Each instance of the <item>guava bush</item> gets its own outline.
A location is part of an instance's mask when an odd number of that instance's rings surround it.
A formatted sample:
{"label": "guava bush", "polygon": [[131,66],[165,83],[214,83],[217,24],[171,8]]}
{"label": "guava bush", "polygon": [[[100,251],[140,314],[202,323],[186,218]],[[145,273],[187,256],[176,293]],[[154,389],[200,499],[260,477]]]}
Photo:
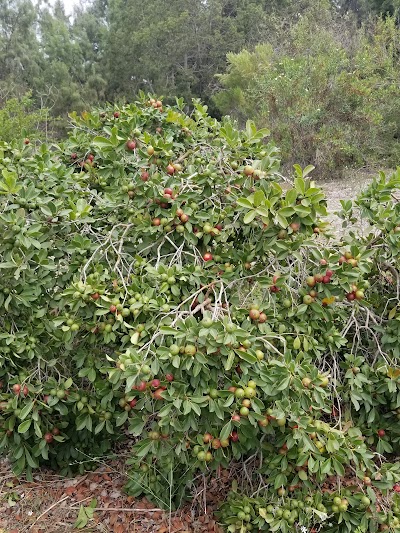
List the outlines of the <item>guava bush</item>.
{"label": "guava bush", "polygon": [[[160,507],[175,508],[195,492],[196,484],[210,474],[242,468],[242,490],[232,494],[221,511],[221,521],[231,531],[290,531],[301,526],[325,532],[397,528],[399,504],[391,496],[397,490],[399,441],[399,318],[400,170],[388,179],[382,174],[356,202],[344,201],[340,215],[345,226],[361,216],[371,224],[370,234],[362,238],[350,231],[342,242],[330,237],[324,194],[309,177],[314,167],[295,167],[295,176],[282,186],[277,148],[250,121],[242,132],[228,118],[218,123],[197,100],[190,115],[185,114],[183,100],[170,107],[143,95],[140,101],[121,107],[112,106],[72,117],[69,139],[61,145],[0,144],[1,225],[0,450],[10,456],[16,475],[47,464],[65,474],[88,468],[120,442],[133,446],[127,465],[129,494],[145,495]],[[352,477],[351,488],[338,485],[326,498],[319,488],[328,480]]]}

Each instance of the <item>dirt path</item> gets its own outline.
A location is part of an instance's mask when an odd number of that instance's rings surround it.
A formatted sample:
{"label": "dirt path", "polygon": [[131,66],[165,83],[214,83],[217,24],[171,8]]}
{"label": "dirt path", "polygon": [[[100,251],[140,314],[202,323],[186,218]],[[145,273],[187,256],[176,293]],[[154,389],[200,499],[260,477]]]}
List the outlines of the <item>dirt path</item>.
{"label": "dirt path", "polygon": [[340,200],[354,199],[363,189],[369,185],[376,173],[359,172],[359,173],[352,174],[345,178],[319,183],[317,184],[323,188],[328,200],[328,211],[331,213],[341,209]]}

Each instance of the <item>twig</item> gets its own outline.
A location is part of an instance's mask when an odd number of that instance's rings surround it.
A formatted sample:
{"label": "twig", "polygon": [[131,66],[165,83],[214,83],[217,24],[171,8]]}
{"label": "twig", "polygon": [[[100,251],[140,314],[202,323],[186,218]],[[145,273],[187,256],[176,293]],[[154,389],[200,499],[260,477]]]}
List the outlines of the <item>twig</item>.
{"label": "twig", "polygon": [[51,510],[55,507],[60,504],[64,501],[70,498],[70,497],[71,496],[67,495],[65,496],[53,504],[42,513],[39,516],[29,527],[30,529],[44,516]]}

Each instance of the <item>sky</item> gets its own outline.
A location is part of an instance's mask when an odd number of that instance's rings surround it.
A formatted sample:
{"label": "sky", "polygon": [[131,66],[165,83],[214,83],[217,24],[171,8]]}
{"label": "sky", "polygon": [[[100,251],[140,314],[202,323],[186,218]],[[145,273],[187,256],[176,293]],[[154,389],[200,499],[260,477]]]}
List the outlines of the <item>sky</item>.
{"label": "sky", "polygon": [[67,14],[71,14],[73,10],[73,7],[79,3],[79,0],[63,0],[65,6],[65,10]]}

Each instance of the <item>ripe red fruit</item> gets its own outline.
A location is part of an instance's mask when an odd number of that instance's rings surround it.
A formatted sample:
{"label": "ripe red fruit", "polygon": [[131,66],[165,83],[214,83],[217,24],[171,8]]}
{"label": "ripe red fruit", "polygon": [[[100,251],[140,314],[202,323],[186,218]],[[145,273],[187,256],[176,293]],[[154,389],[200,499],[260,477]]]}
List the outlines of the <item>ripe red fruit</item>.
{"label": "ripe red fruit", "polygon": [[290,224],[290,228],[291,228],[293,232],[298,232],[300,228],[300,223],[294,222]]}
{"label": "ripe red fruit", "polygon": [[218,439],[213,439],[211,445],[213,449],[219,449],[221,446],[221,441]]}
{"label": "ripe red fruit", "polygon": [[330,283],[331,279],[329,276],[325,275],[324,277],[323,275],[323,280],[321,281],[325,284],[326,284]]}
{"label": "ripe red fruit", "polygon": [[400,493],[400,484],[398,483],[397,483],[393,486],[393,490],[398,493]]}
{"label": "ripe red fruit", "polygon": [[100,297],[99,293],[95,292],[97,293],[92,294],[91,297],[93,300],[98,300]]}
{"label": "ripe red fruit", "polygon": [[155,390],[153,394],[153,398],[157,400],[163,400],[162,393],[165,389],[164,388],[160,388],[156,390]]}
{"label": "ripe red fruit", "polygon": [[325,266],[327,265],[327,260],[323,258],[321,259],[320,260],[320,265]]}
{"label": "ripe red fruit", "polygon": [[116,306],[115,305],[111,305],[109,309],[111,313],[115,313],[117,310]]}
{"label": "ripe red fruit", "polygon": [[275,285],[272,285],[270,288],[270,292],[273,293],[277,293],[281,290]]}
{"label": "ripe red fruit", "polygon": [[153,379],[151,383],[151,386],[156,389],[159,388],[161,383],[159,379]]}
{"label": "ripe red fruit", "polygon": [[321,274],[316,274],[314,277],[317,283],[321,283],[323,282],[324,276]]}
{"label": "ripe red fruit", "polygon": [[239,435],[236,431],[232,431],[232,433],[230,435],[230,440],[233,442],[237,442],[239,439]]}
{"label": "ripe red fruit", "polygon": [[184,215],[183,213],[180,217],[181,222],[184,223],[188,222],[189,218],[189,216],[188,215],[184,213]]}
{"label": "ripe red fruit", "polygon": [[354,301],[356,298],[355,294],[352,292],[347,294],[346,293],[346,297],[348,301]]}
{"label": "ripe red fruit", "polygon": [[25,385],[23,388],[23,395],[26,397],[29,393],[28,387]]}
{"label": "ripe red fruit", "polygon": [[147,182],[149,178],[149,173],[147,171],[143,171],[141,174],[140,179],[145,182]]}
{"label": "ripe red fruit", "polygon": [[94,155],[93,154],[89,154],[88,157],[88,161],[89,159],[92,163],[94,159]]}
{"label": "ripe red fruit", "polygon": [[386,433],[384,429],[379,429],[377,432],[378,436],[381,437],[385,436]]}
{"label": "ripe red fruit", "polygon": [[267,316],[264,312],[260,313],[259,320],[258,318],[259,323],[265,323],[267,320]]}
{"label": "ripe red fruit", "polygon": [[240,422],[241,418],[240,415],[236,414],[233,414],[231,418],[232,421],[236,422]]}
{"label": "ripe red fruit", "polygon": [[131,151],[135,150],[136,146],[136,141],[132,139],[126,142],[126,148]]}
{"label": "ripe red fruit", "polygon": [[341,265],[346,262],[346,257],[342,256],[338,259],[340,260],[338,261],[340,265]]}
{"label": "ripe red fruit", "polygon": [[218,224],[214,227],[220,231],[222,231],[223,228],[222,224]]}
{"label": "ripe red fruit", "polygon": [[172,167],[172,164],[170,164],[166,167],[166,171],[169,175],[173,175],[175,173],[175,169],[173,165]]}
{"label": "ripe red fruit", "polygon": [[152,222],[152,225],[155,226],[160,226],[161,222],[160,218],[154,218]]}
{"label": "ripe red fruit", "polygon": [[132,399],[129,403],[130,407],[133,408],[136,406],[137,402],[137,400],[136,399]]}
{"label": "ripe red fruit", "polygon": [[57,427],[53,427],[52,432],[53,435],[58,436],[60,433],[60,429]]}
{"label": "ripe red fruit", "polygon": [[325,275],[329,277],[330,278],[332,277],[334,273],[333,271],[328,269],[329,270],[327,270]]}
{"label": "ripe red fruit", "polygon": [[174,195],[173,194],[173,190],[170,188],[165,188],[164,190],[164,194]]}
{"label": "ripe red fruit", "polygon": [[76,158],[77,160],[77,153],[72,153],[71,155],[71,159],[75,160]]}
{"label": "ripe red fruit", "polygon": [[147,387],[147,383],[143,381],[141,381],[137,387],[137,390],[141,392],[145,391]]}
{"label": "ripe red fruit", "polygon": [[280,277],[280,275],[279,274],[275,274],[272,279],[273,284],[276,284],[278,280]]}
{"label": "ripe red fruit", "polygon": [[176,212],[176,216],[180,218],[184,213],[184,211],[180,208],[178,208]]}
{"label": "ripe red fruit", "polygon": [[119,112],[114,112],[113,116],[115,117],[113,118],[119,118],[120,114]]}
{"label": "ripe red fruit", "polygon": [[166,373],[165,378],[168,382],[172,382],[174,381],[174,377],[173,374],[167,374]]}
{"label": "ripe red fruit", "polygon": [[44,436],[44,440],[45,440],[47,444],[52,443],[54,438],[52,433],[46,433]]}
{"label": "ripe red fruit", "polygon": [[19,395],[19,394],[21,390],[21,385],[19,384],[14,384],[12,388],[12,389],[14,393],[14,394]]}
{"label": "ripe red fruit", "polygon": [[203,256],[203,260],[207,262],[207,261],[211,261],[213,258],[212,254],[210,253],[205,253]]}
{"label": "ripe red fruit", "polygon": [[26,145],[30,144],[30,139],[29,138],[25,138],[24,140],[24,144]]}
{"label": "ripe red fruit", "polygon": [[206,444],[210,443],[213,439],[212,435],[208,432],[204,434],[203,438],[203,442]]}
{"label": "ripe red fruit", "polygon": [[49,399],[49,395],[44,395],[43,400],[43,402],[47,404]]}

